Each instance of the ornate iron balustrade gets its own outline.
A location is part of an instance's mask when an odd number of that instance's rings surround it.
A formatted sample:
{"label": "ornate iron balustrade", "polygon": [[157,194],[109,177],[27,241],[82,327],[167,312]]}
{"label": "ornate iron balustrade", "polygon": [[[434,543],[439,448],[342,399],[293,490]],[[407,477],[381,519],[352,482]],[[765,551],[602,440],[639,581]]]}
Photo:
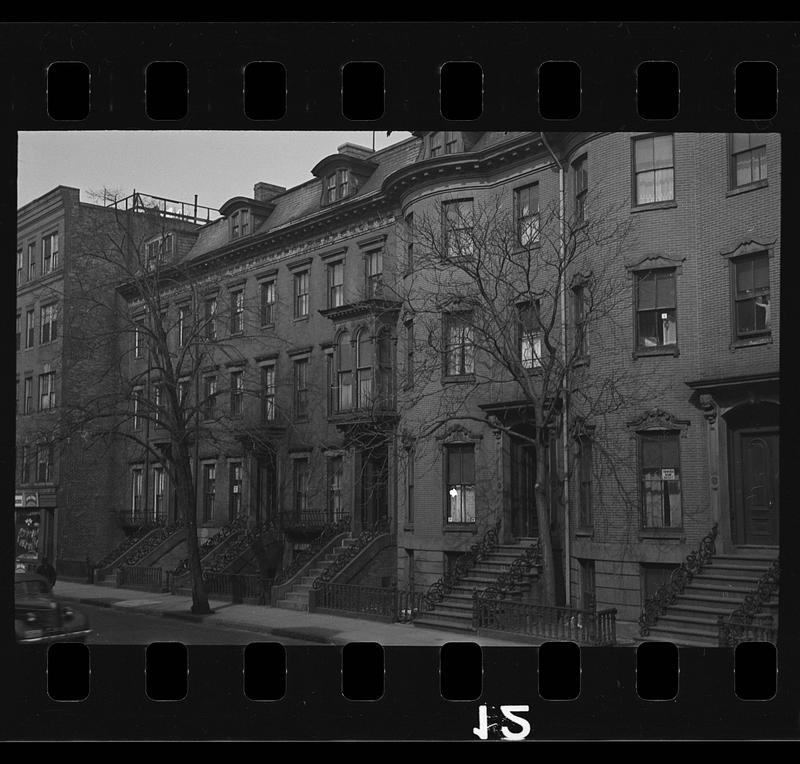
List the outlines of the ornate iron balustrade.
{"label": "ornate iron balustrade", "polygon": [[151,510],[146,512],[143,510],[133,511],[127,510],[118,513],[120,524],[124,527],[133,527],[137,528],[144,527],[151,528],[166,524],[166,514],[164,511],[158,512]]}
{"label": "ornate iron balustrade", "polygon": [[168,538],[179,531],[184,527],[182,520],[174,524],[161,526],[156,529],[153,533],[149,534],[139,546],[135,549],[131,555],[125,558],[123,564],[127,566],[134,566]]}
{"label": "ornate iron balustrade", "polygon": [[390,533],[391,522],[389,517],[381,517],[371,527],[362,531],[352,544],[338,553],[333,561],[312,584],[312,589],[316,589],[329,582],[372,541],[379,536]]}
{"label": "ornate iron balustrade", "polygon": [[540,543],[537,538],[536,544],[530,546],[512,562],[508,569],[499,575],[496,582],[482,591],[474,590],[473,597],[481,601],[500,600],[505,599],[506,595],[517,590],[523,582],[529,571],[534,566],[538,567],[542,565],[542,557]]}
{"label": "ornate iron balustrade", "polygon": [[140,528],[133,534],[125,539],[93,566],[97,570],[101,570],[120,558],[132,547],[140,541],[155,528],[152,526],[146,526]]}
{"label": "ornate iron balustrade", "polygon": [[432,610],[453,589],[458,582],[476,564],[494,551],[498,545],[498,538],[499,530],[502,520],[498,519],[495,523],[487,529],[480,541],[472,545],[469,551],[460,557],[446,574],[430,586],[423,596],[423,600],[426,610]]}
{"label": "ornate iron balustrade", "polygon": [[142,588],[150,590],[161,590],[163,586],[163,571],[160,567],[124,565],[117,570],[117,585],[121,587]]}
{"label": "ornate iron balustrade", "polygon": [[701,572],[716,553],[715,542],[719,526],[715,523],[710,533],[703,538],[697,551],[693,551],[686,557],[686,561],[672,572],[667,582],[660,587],[654,594],[645,601],[642,614],[639,619],[640,631],[641,636],[648,636],[650,629],[674,602],[696,575]]}
{"label": "ornate iron balustrade", "polygon": [[311,543],[308,548],[299,552],[289,566],[282,570],[274,579],[274,585],[281,585],[293,577],[314,558],[329,541],[336,536],[349,530],[351,526],[351,519],[349,515],[343,515],[340,519],[325,525],[320,533]]}
{"label": "ornate iron balustrade", "polygon": [[265,604],[269,601],[269,597],[273,579],[263,578],[258,574],[242,574],[220,573],[204,571],[203,576],[204,588],[208,596],[222,596],[231,599],[233,603],[243,603],[245,599],[256,600],[258,604]]}
{"label": "ornate iron balustrade", "polygon": [[309,598],[309,612],[324,610],[370,616],[381,620],[401,622],[412,622],[421,609],[422,592],[399,590],[395,587],[385,588],[331,583],[323,583],[311,592]]}
{"label": "ornate iron balustrade", "polygon": [[584,645],[599,646],[614,645],[616,641],[616,608],[599,611],[533,604],[505,599],[480,600],[476,595],[473,600],[473,628],[478,629],[488,629],[546,639],[569,641]]}
{"label": "ornate iron balustrade", "polygon": [[213,558],[205,570],[209,573],[221,573],[228,566],[256,543],[263,540],[270,535],[278,533],[278,528],[274,519],[269,519],[247,530],[217,554]]}
{"label": "ornate iron balustrade", "polygon": [[[224,541],[230,538],[233,534],[238,533],[244,530],[246,526],[247,518],[240,515],[232,522],[224,526],[215,534],[209,537],[200,545],[199,549],[201,561],[210,555]],[[188,557],[181,561],[178,565],[172,572],[172,576],[177,577],[183,575],[189,571],[189,560]]]}
{"label": "ornate iron balustrade", "polygon": [[779,559],[776,559],[759,579],[754,590],[745,597],[741,605],[726,616],[718,616],[719,646],[734,646],[743,641],[762,641],[777,642],[777,630],[771,616],[760,614],[761,609],[772,597],[779,588],[780,570]]}
{"label": "ornate iron balustrade", "polygon": [[320,510],[310,509],[298,511],[282,512],[279,515],[281,527],[285,530],[313,530],[320,529],[335,521],[334,516],[327,510]]}

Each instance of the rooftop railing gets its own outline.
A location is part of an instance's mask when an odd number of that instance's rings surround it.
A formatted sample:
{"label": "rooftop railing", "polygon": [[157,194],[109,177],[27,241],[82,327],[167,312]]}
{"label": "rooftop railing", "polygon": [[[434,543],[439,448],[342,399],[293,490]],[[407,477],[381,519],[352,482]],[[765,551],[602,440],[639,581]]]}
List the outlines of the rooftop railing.
{"label": "rooftop railing", "polygon": [[217,219],[220,215],[217,209],[198,204],[196,194],[193,202],[180,201],[142,193],[134,191],[131,195],[106,203],[106,208],[113,208],[120,211],[130,211],[143,213],[150,212],[155,212],[166,218],[176,219],[201,224]]}

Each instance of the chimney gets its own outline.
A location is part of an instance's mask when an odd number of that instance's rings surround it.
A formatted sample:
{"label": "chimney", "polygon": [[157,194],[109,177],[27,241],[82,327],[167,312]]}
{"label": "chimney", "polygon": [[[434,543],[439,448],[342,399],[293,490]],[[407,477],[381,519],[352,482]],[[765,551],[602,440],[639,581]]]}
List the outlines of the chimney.
{"label": "chimney", "polygon": [[372,149],[359,145],[351,143],[344,143],[338,147],[338,153],[347,155],[359,159],[368,159],[375,153]]}
{"label": "chimney", "polygon": [[254,198],[258,201],[267,202],[272,200],[276,196],[286,191],[287,188],[263,182],[259,182],[254,185]]}

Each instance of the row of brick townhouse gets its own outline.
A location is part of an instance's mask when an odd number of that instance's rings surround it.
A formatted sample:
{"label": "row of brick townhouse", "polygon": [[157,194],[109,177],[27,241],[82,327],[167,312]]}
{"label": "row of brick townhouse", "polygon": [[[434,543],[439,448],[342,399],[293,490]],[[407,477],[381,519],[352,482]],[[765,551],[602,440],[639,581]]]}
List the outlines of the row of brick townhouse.
{"label": "row of brick townhouse", "polygon": [[[780,142],[773,134],[423,132],[378,152],[347,143],[314,165],[313,180],[291,189],[257,182],[252,197],[234,197],[205,225],[176,216],[162,220],[145,258],[162,272],[158,309],[174,355],[202,341],[205,359],[175,379],[166,379],[149,352],[146,305],[134,288],[120,287],[127,315],[143,331],[119,332],[133,414],[127,424],[149,442],[168,441],[163,402],[169,394],[194,405],[192,466],[201,536],[212,536],[239,516],[278,525],[283,543],[274,573],[329,525],[349,516],[353,534],[387,520],[393,544],[372,562],[380,574],[363,579],[422,591],[432,586],[499,521],[499,540],[510,546],[549,534],[559,603],[617,608],[620,621],[636,622],[645,600],[713,529],[719,552],[778,547]],[[73,447],[68,485],[57,458],[51,469],[31,434],[71,394],[60,374],[69,334],[69,283],[47,286],[98,230],[71,220],[111,214],[104,208],[79,203],[76,190],[60,188],[21,209],[17,260],[18,444],[25,444],[16,501],[51,513],[42,552],[66,562],[101,554],[142,522],[178,520],[174,486],[153,452],[133,446],[89,457]],[[479,295],[455,265],[461,257],[472,261],[501,250],[511,263],[539,262],[506,330],[479,342],[475,313],[499,306],[503,290]],[[541,434],[524,388],[545,389],[550,369],[566,369],[556,420]],[[582,391],[614,389],[614,403],[581,409]],[[568,263],[554,284],[546,282],[549,252]],[[494,343],[517,354],[517,364],[494,365]],[[536,502],[545,496],[549,528],[542,528]],[[499,235],[501,219],[510,221],[511,238]],[[563,260],[572,243],[581,257]],[[615,235],[602,240],[612,218]]]}

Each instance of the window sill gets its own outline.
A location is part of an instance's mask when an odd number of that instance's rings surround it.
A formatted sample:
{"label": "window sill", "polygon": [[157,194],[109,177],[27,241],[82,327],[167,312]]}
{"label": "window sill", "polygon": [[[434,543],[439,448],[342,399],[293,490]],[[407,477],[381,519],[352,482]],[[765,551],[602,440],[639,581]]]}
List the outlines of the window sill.
{"label": "window sill", "polygon": [[412,524],[404,524],[403,529],[404,532],[414,533],[414,525]]}
{"label": "window sill", "polygon": [[464,374],[462,375],[443,375],[441,379],[442,384],[459,383],[471,383],[475,381],[475,374]]}
{"label": "window sill", "polygon": [[728,198],[736,196],[756,190],[767,187],[769,183],[768,179],[763,179],[749,184],[732,188],[726,194],[726,198]]}
{"label": "window sill", "polygon": [[577,357],[573,363],[573,367],[582,367],[590,365],[590,355],[586,355]]}
{"label": "window sill", "polygon": [[631,213],[636,213],[654,210],[660,210],[677,208],[678,204],[674,199],[669,201],[655,202],[654,203],[639,205],[635,205],[631,207]]}
{"label": "window sill", "polygon": [[675,357],[679,356],[679,351],[677,346],[668,346],[649,349],[641,349],[641,348],[634,350],[632,355],[634,359],[643,357],[658,356],[673,356]]}
{"label": "window sill", "polygon": [[259,325],[261,329],[271,329],[275,327],[275,321]]}
{"label": "window sill", "polygon": [[293,318],[293,322],[296,323],[306,321],[308,321],[309,317],[308,315],[303,315],[305,316],[296,316]]}
{"label": "window sill", "polygon": [[240,337],[244,336],[244,331],[242,330],[233,332],[235,331],[230,332],[230,337]]}
{"label": "window sill", "polygon": [[575,537],[593,537],[594,531],[592,527],[582,527],[584,528],[579,528],[575,530]]}
{"label": "window sill", "polygon": [[639,540],[669,540],[682,542],[686,539],[682,528],[651,528],[649,529],[639,529]]}
{"label": "window sill", "polygon": [[475,534],[477,531],[477,523],[446,523],[443,527],[443,532],[448,533],[468,533]]}
{"label": "window sill", "polygon": [[746,347],[767,345],[773,343],[773,339],[771,334],[748,338],[734,340],[729,346],[731,350],[741,349]]}

